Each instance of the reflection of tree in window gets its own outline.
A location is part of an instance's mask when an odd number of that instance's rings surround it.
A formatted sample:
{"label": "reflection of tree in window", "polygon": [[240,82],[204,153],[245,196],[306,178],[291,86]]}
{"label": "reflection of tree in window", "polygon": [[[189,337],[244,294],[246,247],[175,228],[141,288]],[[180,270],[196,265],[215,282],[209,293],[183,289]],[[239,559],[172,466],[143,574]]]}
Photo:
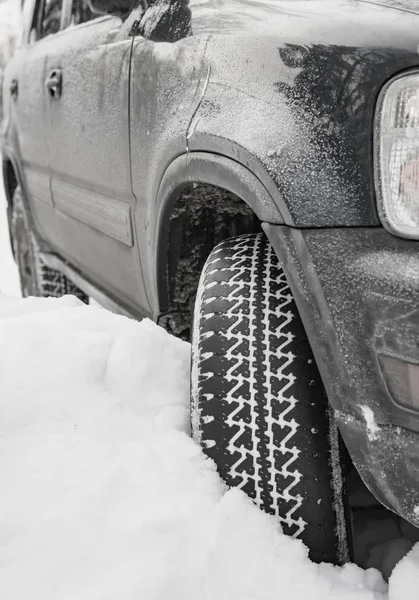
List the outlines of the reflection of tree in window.
{"label": "reflection of tree in window", "polygon": [[71,21],[73,25],[77,25],[91,20],[97,17],[98,15],[93,13],[88,5],[87,0],[73,0],[72,11],[72,19]]}
{"label": "reflection of tree in window", "polygon": [[44,6],[42,23],[41,32],[41,37],[44,37],[48,35],[57,33],[60,29],[60,25],[62,4],[62,0],[45,0]]}
{"label": "reflection of tree in window", "polygon": [[141,20],[139,33],[144,37],[153,41],[159,41],[174,42],[184,38],[192,34],[191,25],[191,11],[189,7],[189,0],[149,0],[147,8]]}

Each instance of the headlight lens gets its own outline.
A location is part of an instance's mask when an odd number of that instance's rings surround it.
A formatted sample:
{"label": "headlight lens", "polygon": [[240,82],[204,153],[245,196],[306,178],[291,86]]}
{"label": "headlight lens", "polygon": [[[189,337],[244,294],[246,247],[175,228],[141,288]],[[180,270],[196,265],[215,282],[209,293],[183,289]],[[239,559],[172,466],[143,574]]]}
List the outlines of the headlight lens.
{"label": "headlight lens", "polygon": [[401,76],[387,84],[381,93],[378,105],[376,128],[376,145],[378,149],[376,156],[376,180],[379,214],[384,226],[393,233],[400,236],[419,239],[419,74]]}

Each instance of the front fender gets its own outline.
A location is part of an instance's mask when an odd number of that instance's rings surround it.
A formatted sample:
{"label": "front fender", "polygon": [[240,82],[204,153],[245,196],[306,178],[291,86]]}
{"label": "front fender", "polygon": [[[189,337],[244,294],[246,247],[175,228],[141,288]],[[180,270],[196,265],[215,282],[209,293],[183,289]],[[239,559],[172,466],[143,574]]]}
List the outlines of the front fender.
{"label": "front fender", "polygon": [[284,202],[286,208],[279,206],[287,224],[299,227],[365,226],[380,226],[375,206],[372,154],[373,120],[376,98],[383,84],[396,72],[419,64],[419,55],[406,49],[364,48],[321,44],[301,45],[287,43],[271,37],[256,39],[214,36],[209,42],[205,57],[211,67],[209,81],[188,133],[189,149],[195,151],[231,151],[231,158],[245,161],[279,202]]}
{"label": "front fender", "polygon": [[202,183],[212,185],[228,191],[240,198],[251,207],[260,220],[278,224],[284,222],[284,217],[279,211],[268,191],[257,177],[248,169],[238,162],[217,154],[209,153],[189,152],[178,157],[172,162],[163,175],[154,206],[153,219],[150,215],[150,238],[156,242],[149,247],[149,264],[155,265],[149,284],[152,296],[159,299],[157,303],[161,311],[167,309],[169,296],[167,274],[167,264],[171,218],[177,201],[182,191],[192,183]]}

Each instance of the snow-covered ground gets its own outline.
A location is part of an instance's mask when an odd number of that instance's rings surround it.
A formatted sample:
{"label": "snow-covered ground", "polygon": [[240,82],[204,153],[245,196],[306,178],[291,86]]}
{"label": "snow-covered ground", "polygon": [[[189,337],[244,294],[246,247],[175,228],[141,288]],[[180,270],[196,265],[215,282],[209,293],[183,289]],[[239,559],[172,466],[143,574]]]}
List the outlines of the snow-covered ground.
{"label": "snow-covered ground", "polygon": [[[60,299],[20,299],[0,294],[0,598],[7,600],[268,600],[417,600],[419,585],[419,543],[397,566],[387,586],[377,570],[348,565],[342,568],[312,564],[302,543],[283,536],[275,520],[259,511],[240,491],[225,489],[212,464],[189,437],[188,401],[190,345],[175,339],[149,321],[138,323],[94,307],[86,307],[71,296]],[[0,195],[0,288],[9,294],[18,293],[17,278],[8,243],[3,199]]]}
{"label": "snow-covered ground", "polygon": [[[309,563],[305,546],[282,535],[274,519],[261,513],[241,492],[225,490],[213,466],[188,436],[188,411],[189,345],[173,338],[149,321],[137,323],[98,308],[86,307],[74,298],[16,300],[0,296],[0,403],[1,423],[0,446],[0,595],[8,600],[72,599],[76,600],[190,599],[261,600],[275,598],[369,600],[387,597],[386,587],[377,570],[364,571],[353,565],[342,568]],[[390,582],[390,599],[416,598],[419,579],[419,546],[396,570]]]}

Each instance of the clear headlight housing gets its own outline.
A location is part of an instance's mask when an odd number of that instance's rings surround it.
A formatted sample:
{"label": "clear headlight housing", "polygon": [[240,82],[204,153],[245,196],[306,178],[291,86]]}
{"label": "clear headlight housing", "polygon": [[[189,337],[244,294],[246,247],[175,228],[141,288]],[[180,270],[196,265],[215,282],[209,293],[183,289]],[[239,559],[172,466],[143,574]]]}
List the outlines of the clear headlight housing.
{"label": "clear headlight housing", "polygon": [[376,179],[378,208],[382,224],[393,234],[404,237],[419,239],[419,74],[405,74],[389,82],[382,91],[379,99],[376,120]]}

